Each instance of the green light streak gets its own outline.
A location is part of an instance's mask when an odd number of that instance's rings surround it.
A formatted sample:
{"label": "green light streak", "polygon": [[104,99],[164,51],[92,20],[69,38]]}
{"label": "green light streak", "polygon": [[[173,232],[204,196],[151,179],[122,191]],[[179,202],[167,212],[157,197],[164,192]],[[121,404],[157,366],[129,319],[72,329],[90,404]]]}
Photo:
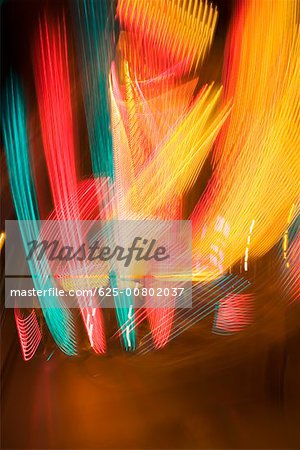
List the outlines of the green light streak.
{"label": "green light streak", "polygon": [[[109,72],[114,53],[115,41],[114,30],[115,26],[113,4],[110,0],[96,1],[76,0],[76,25],[80,32],[79,43],[81,62],[83,93],[93,172],[96,177],[102,176],[114,178],[114,167],[111,125],[109,91]],[[127,319],[131,314],[132,307],[130,299],[116,298],[115,300],[118,322],[122,332],[130,324],[131,332],[122,334],[126,350],[133,350],[136,345],[135,331],[132,325],[134,319]],[[117,287],[118,281],[114,273],[110,273],[111,287]]]}
{"label": "green light streak", "polygon": [[[37,236],[39,232],[39,224],[38,226],[39,216],[37,198],[33,180],[30,162],[28,139],[27,134],[25,105],[22,90],[15,76],[11,76],[7,84],[4,97],[3,120],[3,132],[10,184],[15,208],[23,240],[25,242],[25,237],[32,235]],[[62,351],[69,355],[76,355],[75,342],[74,326],[70,312],[66,309],[62,309],[59,300],[55,297],[51,297],[47,295],[39,298],[45,319],[51,333],[55,341]],[[45,282],[40,278],[33,276],[34,287],[38,290],[48,289],[54,286],[48,278]],[[29,266],[32,275],[39,273],[33,261],[29,261]],[[52,308],[46,308],[47,304],[51,304]],[[34,221],[30,223],[21,221]]]}
{"label": "green light streak", "polygon": [[80,69],[83,88],[83,93],[93,171],[95,176],[107,176],[113,178],[114,174],[113,153],[110,114],[109,87],[108,79],[113,52],[114,23],[112,3],[105,0],[97,1],[77,0],[75,4],[76,10],[76,24],[80,31],[78,40],[79,44],[81,61]]}
{"label": "green light streak", "polygon": [[[119,295],[114,297],[118,322],[121,328],[124,345],[126,350],[131,351],[135,350],[136,346],[136,336],[134,328],[134,315],[130,312],[134,310],[132,306],[133,305],[132,298],[128,296],[119,294]],[[110,283],[112,289],[117,288],[118,292],[119,292],[116,272],[110,272]]]}

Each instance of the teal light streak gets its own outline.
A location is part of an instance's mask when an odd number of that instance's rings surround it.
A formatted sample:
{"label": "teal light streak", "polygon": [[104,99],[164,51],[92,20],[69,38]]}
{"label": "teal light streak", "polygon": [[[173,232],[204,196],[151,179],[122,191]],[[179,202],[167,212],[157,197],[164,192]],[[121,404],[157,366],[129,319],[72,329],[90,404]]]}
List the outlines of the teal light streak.
{"label": "teal light streak", "polygon": [[112,5],[110,1],[103,0],[99,1],[76,0],[75,4],[76,12],[76,25],[80,32],[78,40],[79,44],[81,64],[80,67],[83,90],[83,94],[93,171],[95,176],[107,176],[113,178],[114,174],[113,152],[110,115],[109,86],[108,79],[113,52],[114,22],[114,17]]}
{"label": "teal light streak", "polygon": [[[31,170],[26,123],[25,103],[20,85],[15,77],[11,76],[7,84],[4,97],[3,120],[3,132],[10,184],[15,208],[22,236],[24,243],[26,237],[31,235],[38,236],[39,232],[39,227],[38,223],[39,219],[38,203]],[[76,355],[74,327],[70,312],[66,309],[62,309],[59,300],[55,297],[46,295],[39,298],[45,319],[51,333],[55,341],[62,351],[69,355]],[[37,290],[48,289],[53,286],[50,280],[43,281],[40,277],[33,276],[39,272],[31,260],[29,265],[35,287]],[[46,308],[47,304],[51,304],[51,308]]]}
{"label": "teal light streak", "polygon": [[[118,320],[122,333],[123,342],[126,350],[131,351],[135,350],[136,346],[136,336],[134,328],[134,317],[131,313],[133,302],[130,296],[123,295],[119,295],[114,297],[116,307],[116,311]],[[116,272],[110,272],[110,280],[111,288],[117,288],[119,293],[117,278]]]}
{"label": "teal light streak", "polygon": [[52,351],[48,357],[47,360],[48,361],[51,359],[55,351]]}
{"label": "teal light streak", "polygon": [[[75,4],[76,8],[76,27],[80,32],[78,38],[81,62],[80,66],[85,110],[93,172],[96,177],[105,176],[114,179],[114,166],[110,111],[109,88],[109,76],[111,64],[115,50],[115,27],[113,3],[109,0],[94,1],[84,0],[76,0]],[[127,319],[131,315],[132,305],[129,299],[115,298],[116,311],[119,325],[122,331],[130,324],[130,330],[129,335],[123,334],[123,339],[126,350],[133,350],[136,345],[136,340],[133,319]],[[114,273],[110,273],[111,287],[117,287],[118,281]],[[131,346],[127,345],[130,340]]]}

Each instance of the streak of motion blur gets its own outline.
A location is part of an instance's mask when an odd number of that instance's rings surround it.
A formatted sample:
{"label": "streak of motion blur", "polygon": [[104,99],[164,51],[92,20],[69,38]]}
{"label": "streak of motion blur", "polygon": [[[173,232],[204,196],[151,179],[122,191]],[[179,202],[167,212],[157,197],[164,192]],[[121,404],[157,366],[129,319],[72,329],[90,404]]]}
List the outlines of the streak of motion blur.
{"label": "streak of motion blur", "polygon": [[[190,221],[192,228],[192,270],[184,275],[191,280],[192,308],[176,308],[165,294],[167,306],[149,307],[147,296],[143,307],[135,307],[133,299],[116,296],[114,309],[97,308],[81,303],[77,309],[62,307],[61,297],[50,298],[55,307],[47,308],[48,295],[38,297],[40,308],[6,308],[4,299],[1,304],[2,448],[117,448],[300,448],[300,354],[300,135],[300,1],[294,0],[71,0],[40,1],[4,0],[1,6],[2,189],[1,262],[16,250],[7,246],[4,219],[17,220],[23,237],[29,230],[29,221],[96,221],[123,220]],[[67,291],[83,285],[79,278],[64,276],[48,279],[46,288],[61,285]],[[110,271],[106,271],[105,286],[118,287],[122,281]],[[30,270],[37,290],[41,288],[41,279]],[[87,273],[87,287],[93,287],[96,281]],[[77,237],[68,236],[72,244]]]}

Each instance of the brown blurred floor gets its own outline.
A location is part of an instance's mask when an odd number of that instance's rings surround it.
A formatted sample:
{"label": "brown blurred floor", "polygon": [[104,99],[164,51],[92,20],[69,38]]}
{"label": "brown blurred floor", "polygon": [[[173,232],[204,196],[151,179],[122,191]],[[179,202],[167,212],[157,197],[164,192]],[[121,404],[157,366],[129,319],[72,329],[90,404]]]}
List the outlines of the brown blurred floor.
{"label": "brown blurred floor", "polygon": [[[273,339],[269,332],[259,333],[254,325],[248,332],[233,336],[217,336],[210,333],[211,321],[210,317],[171,343],[166,350],[149,354],[144,357],[124,354],[117,350],[107,357],[66,358],[57,350],[49,362],[41,353],[28,363],[24,363],[18,353],[6,382],[2,402],[2,448],[60,448],[77,449],[132,448],[136,449],[183,448],[300,448],[299,381],[300,368],[299,347],[299,337],[295,329],[284,344],[281,339]],[[271,329],[279,325],[273,323]]]}

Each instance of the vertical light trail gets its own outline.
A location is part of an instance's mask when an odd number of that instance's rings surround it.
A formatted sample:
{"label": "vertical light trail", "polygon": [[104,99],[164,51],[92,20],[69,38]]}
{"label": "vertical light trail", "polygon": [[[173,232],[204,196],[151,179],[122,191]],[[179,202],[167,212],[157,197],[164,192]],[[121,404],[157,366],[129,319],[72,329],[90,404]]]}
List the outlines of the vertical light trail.
{"label": "vertical light trail", "polygon": [[[81,73],[86,119],[88,131],[93,173],[95,177],[108,177],[113,182],[115,173],[113,154],[113,147],[111,127],[111,108],[109,92],[109,74],[115,46],[113,3],[105,1],[98,2],[83,0],[76,0],[74,4],[76,9],[75,14],[76,25],[80,31],[78,39],[82,72]],[[127,320],[129,310],[121,299],[116,299],[116,309],[119,325],[123,326]],[[115,287],[119,284],[113,272],[110,277],[111,285]],[[131,331],[132,341],[135,341],[135,332]],[[128,349],[126,338],[124,338],[124,346]]]}
{"label": "vertical light trail", "polygon": [[114,40],[114,15],[112,2],[104,1],[75,0],[74,2],[76,27],[79,31],[78,42],[79,46],[81,78],[83,89],[83,95],[89,139],[92,162],[93,172],[95,176],[103,176],[113,178],[114,174],[110,112],[109,85],[108,78],[113,54]]}
{"label": "vertical light trail", "polygon": [[251,239],[251,237],[253,230],[255,222],[255,220],[252,220],[247,239],[247,245],[245,250],[244,261],[244,270],[247,271],[248,271],[248,264],[249,254],[249,250]]}
{"label": "vertical light trail", "polygon": [[[124,346],[127,351],[131,351],[135,350],[136,346],[135,320],[135,316],[133,310],[133,303],[131,297],[122,294],[118,294],[114,299],[116,307],[116,311],[118,322],[120,328]],[[120,288],[120,284],[116,273],[112,271],[110,273],[110,283],[112,289],[116,288]]]}
{"label": "vertical light trail", "polygon": [[[7,161],[10,184],[17,217],[19,221],[40,220],[37,201],[30,163],[28,139],[26,125],[26,116],[25,107],[22,90],[15,77],[11,76],[6,87],[4,99],[3,126],[4,141]],[[76,341],[75,338],[72,318],[71,314],[66,309],[62,309],[60,302],[56,297],[39,297],[39,299],[45,319],[52,335],[58,346],[67,354],[72,355],[76,353],[75,346]],[[52,284],[48,280],[43,284],[39,278],[32,277],[36,290],[52,288]],[[19,222],[21,232],[23,239],[32,231],[29,225],[24,222]],[[39,230],[38,225],[33,222],[34,235],[38,235]],[[31,275],[36,274],[36,268],[30,264]],[[50,303],[53,306],[49,309],[44,306]]]}
{"label": "vertical light trail", "polygon": [[[293,205],[290,211],[288,221],[290,225],[284,234],[282,241],[282,247],[284,251],[284,263],[281,274],[281,280],[285,291],[288,295],[291,302],[298,301],[300,300],[300,266],[299,262],[300,248],[300,215],[296,213],[298,205]],[[293,211],[296,216],[292,223]]]}
{"label": "vertical light trail", "polygon": [[56,208],[76,191],[77,183],[75,156],[75,147],[73,133],[73,122],[69,75],[69,68],[65,21],[63,15],[63,24],[58,20],[41,19],[39,23],[39,33],[34,55],[34,69],[41,126],[45,154],[54,204]]}
{"label": "vertical light trail", "polygon": [[[63,15],[63,20],[47,20],[46,16],[39,24],[39,34],[35,52],[35,59],[34,64],[36,85],[43,140],[48,171],[55,210],[60,213],[61,221],[76,220],[81,217],[78,202],[70,202],[69,199],[74,198],[77,188],[76,160],[73,125],[68,53],[65,20]],[[84,307],[86,299],[79,298],[81,312],[91,345],[96,353],[104,353],[106,348],[104,338],[102,310],[98,307],[96,312],[89,308]],[[67,224],[63,234],[73,246],[84,240],[78,227],[73,235],[69,235]],[[73,270],[76,270],[76,261],[71,265]]]}
{"label": "vertical light trail", "polygon": [[0,252],[5,242],[6,237],[5,232],[1,232],[0,237]]}
{"label": "vertical light trail", "polygon": [[[217,19],[217,11],[206,2],[179,2],[120,0],[117,9],[121,27],[116,63],[112,73],[112,117],[116,174],[117,194],[122,206],[120,209],[125,218],[144,219],[151,217],[163,220],[180,219],[182,212],[182,197],[194,183],[209,152],[212,144],[218,132],[228,115],[229,104],[218,114],[216,106],[221,94],[221,89],[215,89],[213,85],[204,87],[196,99],[193,99],[193,90],[197,83],[197,79],[181,84],[180,77],[184,74],[193,75],[201,63],[210,46]],[[171,330],[174,311],[173,307],[152,308],[146,308],[155,346],[162,347],[167,343]]]}
{"label": "vertical light trail", "polygon": [[290,210],[288,217],[287,224],[287,228],[284,234],[282,247],[283,249],[283,259],[286,260],[286,266],[289,267],[289,263],[287,260],[287,255],[289,236],[289,227],[292,220],[295,208],[295,204],[293,204]]}

